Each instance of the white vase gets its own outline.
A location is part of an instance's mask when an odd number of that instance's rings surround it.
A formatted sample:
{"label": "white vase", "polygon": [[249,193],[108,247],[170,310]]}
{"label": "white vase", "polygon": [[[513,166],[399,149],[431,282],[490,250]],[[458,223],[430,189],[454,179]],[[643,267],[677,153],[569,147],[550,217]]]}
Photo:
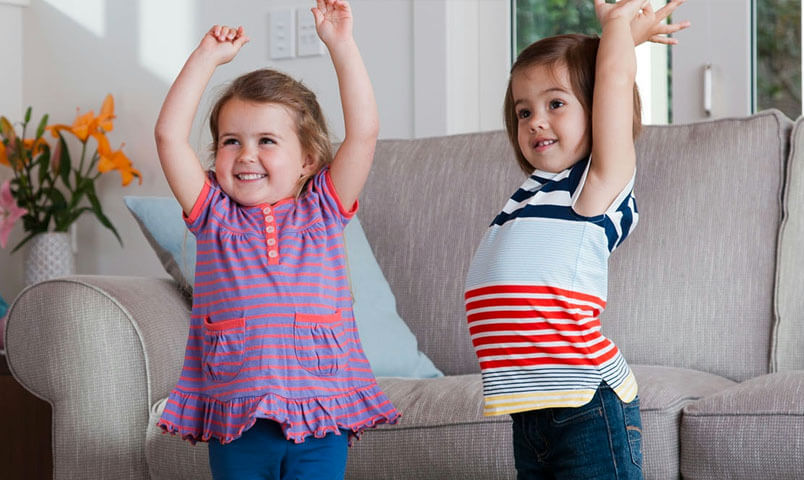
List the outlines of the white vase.
{"label": "white vase", "polygon": [[28,243],[24,258],[24,278],[26,286],[51,279],[69,275],[75,273],[75,258],[72,247],[70,233],[64,232],[46,232],[35,235]]}

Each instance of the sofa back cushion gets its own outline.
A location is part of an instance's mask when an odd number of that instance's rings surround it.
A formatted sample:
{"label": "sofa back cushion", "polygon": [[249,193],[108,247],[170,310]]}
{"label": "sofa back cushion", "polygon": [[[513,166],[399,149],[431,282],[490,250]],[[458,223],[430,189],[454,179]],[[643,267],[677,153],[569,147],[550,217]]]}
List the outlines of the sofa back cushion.
{"label": "sofa back cushion", "polygon": [[791,137],[791,149],[787,172],[787,182],[785,192],[785,220],[781,229],[777,291],[777,308],[779,317],[773,337],[772,370],[776,371],[795,370],[804,370],[804,259],[804,117],[800,117],[796,122]]}
{"label": "sofa back cushion", "polygon": [[[781,203],[790,121],[779,112],[764,112],[751,117],[682,125],[646,127],[637,143],[638,166],[635,191],[641,220],[633,233],[611,257],[608,306],[602,318],[604,332],[617,343],[629,362],[691,368],[742,380],[768,371],[774,314],[774,288],[778,232],[782,214]],[[463,292],[466,270],[482,234],[523,178],[503,131],[411,140],[380,140],[373,168],[362,197],[360,214],[366,234],[397,298],[399,312],[416,335],[421,349],[447,374],[476,372],[478,368],[464,319]]]}
{"label": "sofa back cushion", "polygon": [[641,222],[623,249],[615,251],[610,264],[609,305],[602,319],[605,332],[622,348],[629,362],[683,367],[710,372],[738,381],[769,372],[771,333],[775,324],[774,297],[778,235],[782,214],[782,195],[791,121],[778,112],[768,111],[746,118],[730,118],[692,124],[646,128],[637,143],[637,199]]}

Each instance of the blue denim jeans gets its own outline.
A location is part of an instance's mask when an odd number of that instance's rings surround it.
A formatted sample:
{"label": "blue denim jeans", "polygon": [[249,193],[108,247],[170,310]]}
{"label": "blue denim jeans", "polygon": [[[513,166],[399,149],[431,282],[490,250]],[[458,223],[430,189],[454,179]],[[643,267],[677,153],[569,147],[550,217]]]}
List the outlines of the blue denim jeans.
{"label": "blue denim jeans", "polygon": [[348,431],[341,431],[339,436],[330,432],[323,438],[307,437],[303,443],[298,444],[286,439],[279,424],[270,420],[258,419],[253,427],[245,431],[241,437],[225,445],[213,438],[209,443],[209,462],[213,478],[217,480],[283,480],[287,479],[332,480],[340,480],[344,479],[347,457]]}
{"label": "blue denim jeans", "polygon": [[609,480],[616,479],[642,479],[641,423],[638,397],[630,403],[623,403],[612,389],[602,383],[590,402],[580,407],[543,409],[513,414],[513,433],[514,457],[518,480],[547,479]]}

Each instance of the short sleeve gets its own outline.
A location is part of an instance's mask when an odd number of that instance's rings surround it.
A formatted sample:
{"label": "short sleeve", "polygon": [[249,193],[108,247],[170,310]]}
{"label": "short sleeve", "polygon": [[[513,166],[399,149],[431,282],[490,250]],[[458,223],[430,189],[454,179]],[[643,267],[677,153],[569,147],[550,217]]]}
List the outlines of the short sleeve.
{"label": "short sleeve", "polygon": [[331,222],[343,228],[358,210],[358,204],[357,200],[352,206],[344,206],[334,187],[330,174],[329,168],[324,168],[313,177],[310,187],[310,192],[312,196],[319,204],[322,216],[325,222]]}
{"label": "short sleeve", "polygon": [[183,214],[183,218],[189,230],[196,236],[210,224],[211,213],[216,205],[231,200],[221,190],[217,182],[213,172],[210,172],[189,215]]}
{"label": "short sleeve", "polygon": [[635,227],[638,221],[638,212],[635,197],[633,191],[635,174],[610,207],[605,214],[604,228],[606,229],[609,251],[612,252],[625,240]]}

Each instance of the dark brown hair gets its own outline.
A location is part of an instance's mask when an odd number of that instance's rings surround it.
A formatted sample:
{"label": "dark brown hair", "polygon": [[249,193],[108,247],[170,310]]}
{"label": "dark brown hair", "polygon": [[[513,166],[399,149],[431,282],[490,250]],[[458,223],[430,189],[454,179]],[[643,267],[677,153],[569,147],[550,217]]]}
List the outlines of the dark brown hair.
{"label": "dark brown hair", "polygon": [[283,73],[269,69],[261,69],[243,75],[235,79],[218,98],[210,114],[209,125],[212,138],[211,152],[217,153],[219,135],[218,124],[220,113],[224,105],[233,98],[249,102],[278,104],[285,107],[294,114],[296,121],[296,132],[303,152],[313,158],[316,166],[312,173],[300,181],[303,186],[313,174],[332,161],[333,157],[331,143],[326,122],[315,94],[300,82]]}
{"label": "dark brown hair", "polygon": [[[515,74],[531,66],[542,65],[551,68],[562,66],[567,68],[571,87],[574,95],[578,98],[587,116],[588,127],[591,131],[591,121],[596,61],[600,37],[576,34],[566,34],[546,38],[538,41],[525,48],[519,55],[511,69],[503,108],[505,125],[509,139],[515,151],[520,168],[528,175],[533,171],[533,167],[523,155],[518,143],[518,120],[514,106],[512,87],[512,80]],[[641,102],[636,84],[634,84],[633,119],[633,137],[635,140],[641,130]]]}

